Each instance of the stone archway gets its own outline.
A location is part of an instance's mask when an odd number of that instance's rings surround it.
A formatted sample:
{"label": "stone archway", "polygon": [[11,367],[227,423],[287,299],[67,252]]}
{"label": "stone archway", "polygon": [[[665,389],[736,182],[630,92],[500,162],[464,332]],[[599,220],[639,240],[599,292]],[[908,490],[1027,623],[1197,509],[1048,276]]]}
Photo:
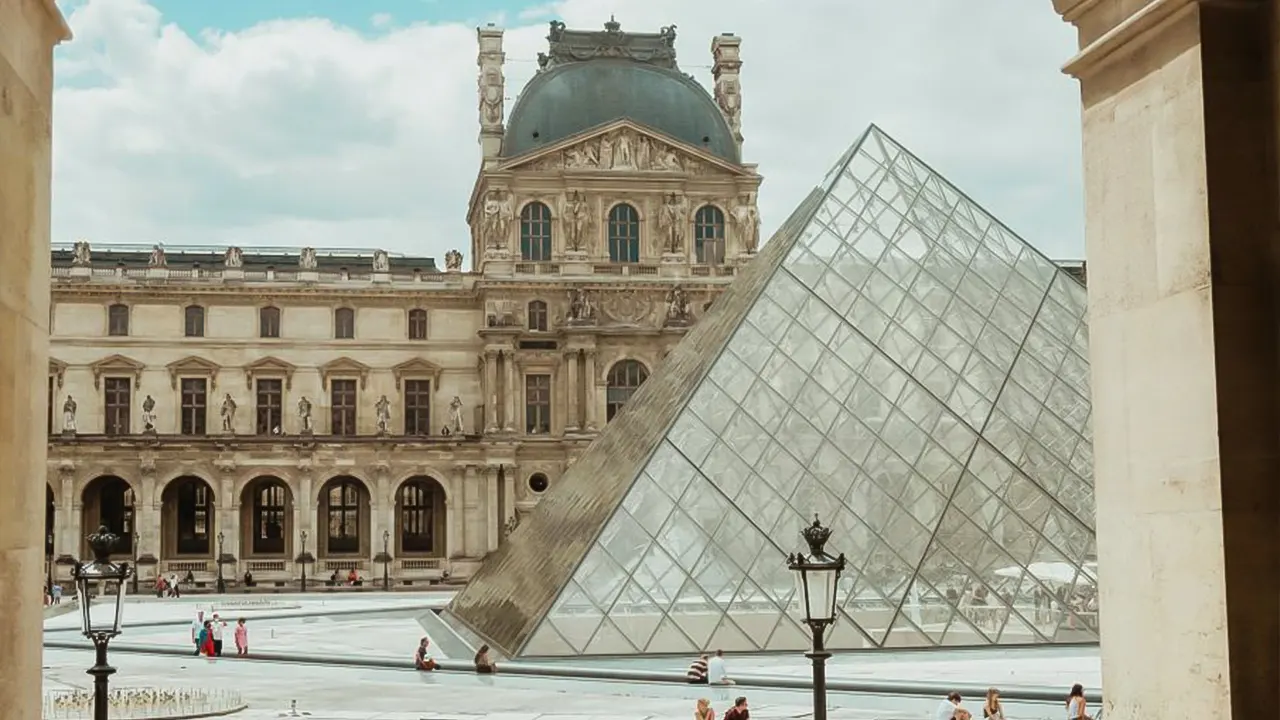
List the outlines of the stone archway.
{"label": "stone archway", "polygon": [[[363,559],[369,556],[370,546],[370,492],[367,485],[360,479],[349,475],[340,475],[331,478],[321,488],[317,505],[316,540],[317,556],[321,558]],[[362,569],[363,565],[357,562],[354,569]],[[348,569],[346,564],[334,569]]]}
{"label": "stone archway", "polygon": [[212,559],[217,551],[216,503],[212,486],[203,478],[193,475],[185,475],[173,479],[165,487],[161,495],[161,556],[166,559]]}
{"label": "stone archway", "polygon": [[241,553],[246,560],[259,559],[275,559],[286,560],[291,557],[292,547],[294,497],[292,490],[284,480],[275,476],[263,475],[254,478],[243,487],[240,499]]}
{"label": "stone archway", "polygon": [[439,558],[448,557],[446,494],[443,483],[431,476],[419,475],[404,480],[397,489],[395,495],[394,545],[393,550],[397,557]]}
{"label": "stone archway", "polygon": [[86,536],[105,526],[108,531],[117,535],[119,539],[114,556],[132,556],[136,539],[135,516],[136,495],[133,486],[121,477],[113,475],[102,475],[91,480],[83,490],[81,516],[84,537],[80,539],[79,557],[90,557],[91,553]]}

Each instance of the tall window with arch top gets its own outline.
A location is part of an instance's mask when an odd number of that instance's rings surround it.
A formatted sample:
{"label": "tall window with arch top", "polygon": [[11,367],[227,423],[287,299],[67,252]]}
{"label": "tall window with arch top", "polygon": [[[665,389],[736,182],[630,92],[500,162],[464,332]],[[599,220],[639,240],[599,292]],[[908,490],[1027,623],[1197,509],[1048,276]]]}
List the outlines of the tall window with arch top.
{"label": "tall window with arch top", "polygon": [[694,222],[694,241],[696,262],[700,264],[718,265],[723,263],[725,250],[725,220],[723,212],[717,207],[713,205],[705,205],[696,212]]}
{"label": "tall window with arch top", "polygon": [[608,245],[610,261],[616,263],[638,263],[640,254],[640,235],[639,214],[633,206],[624,203],[615,206],[610,210],[608,218]]}
{"label": "tall window with arch top", "polygon": [[635,360],[627,359],[615,363],[610,369],[607,376],[606,399],[606,421],[611,421],[629,400],[635,392],[648,379],[648,370],[643,364]]}
{"label": "tall window with arch top", "polygon": [[520,221],[521,259],[528,262],[546,262],[551,260],[552,244],[552,216],[548,206],[540,202],[530,202],[521,209]]}

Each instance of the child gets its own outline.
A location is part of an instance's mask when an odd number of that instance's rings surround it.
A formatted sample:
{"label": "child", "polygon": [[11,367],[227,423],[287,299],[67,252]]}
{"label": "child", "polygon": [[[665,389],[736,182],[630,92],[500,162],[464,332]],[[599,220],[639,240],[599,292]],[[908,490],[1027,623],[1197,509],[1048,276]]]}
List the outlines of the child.
{"label": "child", "polygon": [[247,628],[245,618],[239,618],[234,631],[234,640],[237,651],[237,656],[247,656],[248,652]]}

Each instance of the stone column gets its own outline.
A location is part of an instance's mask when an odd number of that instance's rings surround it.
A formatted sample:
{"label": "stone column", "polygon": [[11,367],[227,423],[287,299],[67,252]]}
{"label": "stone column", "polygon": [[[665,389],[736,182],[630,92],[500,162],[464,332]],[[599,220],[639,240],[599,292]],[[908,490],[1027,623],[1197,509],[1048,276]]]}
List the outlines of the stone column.
{"label": "stone column", "polygon": [[[218,511],[217,531],[222,533],[224,540],[222,548],[223,552],[236,558],[236,563],[223,566],[224,575],[230,582],[240,575],[240,564],[243,560],[240,553],[240,518],[238,498],[234,497],[234,480],[229,474],[220,479],[216,499]],[[216,561],[218,549],[216,544],[213,549]]]}
{"label": "stone column", "polygon": [[498,385],[497,365],[498,353],[493,350],[486,350],[484,357],[484,369],[485,375],[484,388],[487,398],[485,405],[485,434],[498,432],[498,400],[500,396]]}
{"label": "stone column", "polygon": [[501,490],[498,481],[498,467],[484,467],[484,502],[486,514],[485,528],[486,532],[486,552],[492,552],[498,549],[501,532],[501,519],[499,515],[499,494]]}
{"label": "stone column", "polygon": [[505,432],[516,432],[515,416],[516,412],[516,400],[519,390],[517,383],[517,373],[514,353],[509,350],[504,352],[504,414],[503,423]]}
{"label": "stone column", "polygon": [[579,408],[578,376],[579,366],[578,360],[579,350],[573,349],[566,352],[564,358],[565,373],[566,401],[565,405],[566,411],[565,432],[570,433],[578,431],[581,423]]}
{"label": "stone column", "polygon": [[1280,364],[1276,219],[1279,215],[1274,20],[1264,2],[1209,3],[1192,0],[1055,0],[1056,9],[1079,28],[1081,51],[1065,68],[1082,84],[1086,200],[1103,682],[1106,720],[1176,717],[1252,718],[1280,697]]}
{"label": "stone column", "polygon": [[[315,526],[317,507],[312,477],[309,472],[300,475],[298,494],[294,499],[294,524],[292,554],[291,561],[303,552],[301,534],[304,530],[307,534],[306,550],[314,557],[319,557],[318,546],[319,538],[316,537]],[[316,566],[312,565],[308,570],[308,581],[310,584]],[[296,576],[300,577],[302,568],[299,564],[294,570]]]}
{"label": "stone column", "polygon": [[713,38],[712,42],[714,90],[715,99],[732,131],[739,151],[742,146],[741,119],[742,101],[740,81],[740,72],[742,64],[740,57],[741,38],[730,33],[724,33]]}
{"label": "stone column", "polygon": [[463,545],[464,549],[464,556],[468,558],[481,558],[485,553],[484,518],[481,513],[481,489],[476,467],[468,464],[463,473],[462,487],[464,502],[464,515],[465,519]]}
{"label": "stone column", "polygon": [[44,523],[32,519],[43,518],[46,505],[47,441],[45,424],[30,419],[45,417],[49,308],[52,46],[71,36],[53,0],[18,0],[0,3],[0,146],[5,148],[0,169],[0,239],[0,337],[5,338],[0,363],[0,494],[4,499],[0,523],[0,596],[6,599],[0,615],[0,704],[8,720],[36,720],[41,717],[42,606]]}
{"label": "stone column", "polygon": [[598,429],[596,415],[597,411],[596,354],[595,349],[587,349],[585,353],[585,366],[583,382],[583,401],[585,405],[585,423],[587,432],[594,432]]}

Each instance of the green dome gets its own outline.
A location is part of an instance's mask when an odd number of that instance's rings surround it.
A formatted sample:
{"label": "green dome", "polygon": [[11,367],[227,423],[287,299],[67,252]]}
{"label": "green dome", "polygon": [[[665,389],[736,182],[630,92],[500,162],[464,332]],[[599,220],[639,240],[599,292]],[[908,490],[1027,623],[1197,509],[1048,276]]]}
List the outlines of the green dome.
{"label": "green dome", "polygon": [[525,87],[510,114],[503,146],[503,156],[511,157],[544,147],[591,128],[622,118],[627,118],[733,163],[740,163],[740,156],[731,130],[712,98],[695,80],[674,70],[628,60],[596,58],[589,61],[558,65],[539,72]]}

